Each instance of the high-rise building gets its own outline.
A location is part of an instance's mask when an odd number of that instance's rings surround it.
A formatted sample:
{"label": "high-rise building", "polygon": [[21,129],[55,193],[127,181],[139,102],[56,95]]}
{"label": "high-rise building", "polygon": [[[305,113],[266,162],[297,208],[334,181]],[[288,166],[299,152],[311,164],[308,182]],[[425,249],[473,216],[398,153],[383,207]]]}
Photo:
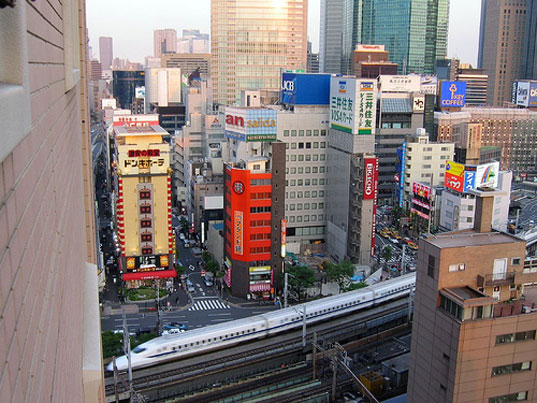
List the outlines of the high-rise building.
{"label": "high-rise building", "polygon": [[124,71],[122,70],[113,70],[113,96],[117,99],[119,109],[131,109],[132,103],[135,96],[135,91],[136,87],[141,87],[145,86],[145,72],[137,70]]}
{"label": "high-rise building", "polygon": [[319,73],[319,55],[318,53],[314,53],[312,50],[311,42],[308,42],[307,53],[307,64],[306,71],[309,73]]}
{"label": "high-rise building", "polygon": [[475,69],[470,65],[464,64],[460,64],[460,68],[457,69],[456,77],[454,81],[459,81],[466,82],[466,96],[465,100],[467,106],[485,106],[487,102],[488,80],[488,75],[484,73],[482,69]]}
{"label": "high-rise building", "polygon": [[537,275],[533,270],[525,268],[526,242],[505,233],[492,230],[495,190],[474,190],[476,201],[474,229],[421,237],[419,245],[416,290],[407,401],[412,403],[425,402],[479,402],[484,403],[518,401],[535,401],[537,373],[536,313],[533,308],[537,301],[537,288],[526,284],[537,282]]}
{"label": "high-rise building", "polygon": [[305,69],[307,57],[307,28],[308,0],[284,0],[265,2],[254,0],[231,1],[227,0],[211,0],[211,53],[212,59],[211,74],[214,92],[214,102],[226,105],[238,104],[242,90],[261,89],[279,91],[281,69]]}
{"label": "high-rise building", "polygon": [[162,54],[169,53],[176,53],[177,49],[177,34],[176,30],[172,29],[164,29],[160,30],[154,30],[154,56],[159,58]]}
{"label": "high-rise building", "polygon": [[323,0],[321,7],[321,34],[320,49],[321,71],[350,74],[352,70],[352,53],[357,44],[385,45],[390,55],[390,61],[398,64],[399,74],[418,73],[433,74],[436,59],[444,58],[447,53],[447,37],[449,0]]}
{"label": "high-rise building", "polygon": [[520,78],[537,80],[537,24],[534,22],[537,21],[537,2],[528,0],[526,4],[526,29],[524,39],[523,60],[522,64],[523,70]]}
{"label": "high-rise building", "polygon": [[117,195],[117,221],[118,235],[121,251],[120,268],[128,288],[138,287],[155,279],[175,278],[177,274],[173,267],[174,259],[172,226],[171,221],[171,190],[170,145],[162,139],[169,134],[154,122],[156,115],[129,115],[130,119],[139,119],[149,120],[150,126],[141,126],[145,123],[139,122],[137,126],[124,125],[114,127],[115,164],[116,169],[115,184]]}
{"label": "high-rise building", "polygon": [[352,54],[352,65],[351,69],[353,74],[358,78],[372,78],[376,79],[379,75],[396,75],[397,73],[398,67],[396,63],[389,62],[389,53],[385,49],[385,45],[357,45]]}
{"label": "high-rise building", "polygon": [[188,76],[198,69],[201,74],[209,76],[208,75],[210,71],[210,65],[211,55],[206,53],[202,54],[185,53],[181,54],[177,53],[178,54],[166,54],[161,56],[161,66],[164,68],[180,68],[183,73]]}
{"label": "high-rise building", "polygon": [[2,401],[105,402],[98,293],[98,279],[104,268],[99,265],[93,184],[89,106],[88,102],[85,1],[66,0],[59,3],[42,3],[12,2],[14,7],[0,8],[0,116],[2,145],[0,149],[0,264],[2,271],[0,286],[0,339],[0,396]]}
{"label": "high-rise building", "polygon": [[224,170],[224,267],[226,273],[224,279],[233,294],[243,298],[250,294],[260,297],[273,298],[281,287],[282,259],[285,255],[285,222],[284,218],[285,196],[285,144],[276,140],[276,111],[259,107],[225,107],[226,134],[229,154]]}
{"label": "high-rise building", "polygon": [[[511,0],[482,0],[481,21],[479,43],[478,66],[489,77],[488,86],[488,101],[489,105],[504,107],[511,101],[512,83],[523,75],[524,40],[527,20],[527,5],[534,2]],[[529,23],[535,26],[535,19]]]}
{"label": "high-rise building", "polygon": [[100,62],[103,70],[108,70],[112,69],[113,53],[113,38],[109,37],[99,37],[99,48]]}
{"label": "high-rise building", "polygon": [[343,8],[341,0],[321,0],[321,11],[319,55],[319,71],[323,73],[341,73],[342,35],[342,30]]}

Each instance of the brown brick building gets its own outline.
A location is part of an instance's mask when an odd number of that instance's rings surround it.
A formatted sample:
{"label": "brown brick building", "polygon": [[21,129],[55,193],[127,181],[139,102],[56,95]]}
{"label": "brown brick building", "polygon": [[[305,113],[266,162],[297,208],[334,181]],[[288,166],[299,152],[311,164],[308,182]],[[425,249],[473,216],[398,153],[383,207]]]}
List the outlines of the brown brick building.
{"label": "brown brick building", "polygon": [[537,326],[537,313],[532,312],[537,305],[537,287],[523,285],[537,280],[537,272],[524,268],[525,242],[508,234],[491,231],[491,221],[494,192],[478,191],[475,230],[429,235],[421,239],[418,267],[408,392],[408,402],[478,402],[535,401],[537,397],[537,342],[535,338]]}

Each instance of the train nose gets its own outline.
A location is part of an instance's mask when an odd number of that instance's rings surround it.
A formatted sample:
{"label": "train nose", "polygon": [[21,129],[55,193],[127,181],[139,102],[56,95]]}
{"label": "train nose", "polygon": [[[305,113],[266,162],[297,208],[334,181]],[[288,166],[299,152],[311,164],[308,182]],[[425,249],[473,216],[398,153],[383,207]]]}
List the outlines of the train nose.
{"label": "train nose", "polygon": [[[127,369],[128,365],[128,361],[125,355],[120,357],[116,358],[116,366],[118,371],[123,371]],[[113,372],[114,368],[114,362],[112,361],[106,366],[107,371]]]}

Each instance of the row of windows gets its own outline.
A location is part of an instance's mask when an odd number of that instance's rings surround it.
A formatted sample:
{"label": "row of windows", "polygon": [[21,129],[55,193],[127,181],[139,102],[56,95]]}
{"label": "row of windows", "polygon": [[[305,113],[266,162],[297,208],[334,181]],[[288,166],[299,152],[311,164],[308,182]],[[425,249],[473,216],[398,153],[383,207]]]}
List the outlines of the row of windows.
{"label": "row of windows", "polygon": [[[296,207],[296,210],[308,210],[312,209],[313,210],[320,209],[324,209],[324,203],[307,203],[301,204],[303,203],[297,203],[296,206],[294,205],[296,204],[286,204],[286,210],[293,211],[295,211],[295,207]],[[295,192],[290,192],[293,193]]]}
{"label": "row of windows", "polygon": [[528,399],[528,391],[524,391],[522,392],[513,393],[509,394],[495,397],[489,399],[489,403],[507,403],[512,402],[523,401]]}
{"label": "row of windows", "polygon": [[314,214],[310,215],[305,214],[307,215],[290,216],[288,220],[287,221],[291,223],[294,223],[295,221],[300,223],[303,222],[317,221],[317,220],[321,221],[323,220],[325,216],[321,214],[317,215]]}
{"label": "row of windows", "polygon": [[524,371],[531,371],[532,361],[523,361],[525,362],[504,365],[502,366],[493,367],[492,372],[492,376],[496,376],[516,373]]}
{"label": "row of windows", "polygon": [[286,143],[286,149],[316,149],[320,148],[322,149],[326,148],[326,142],[301,142],[297,143],[294,142],[290,143]]}
{"label": "row of windows", "polygon": [[326,159],[326,154],[294,154],[290,155],[288,154],[286,155],[286,159],[287,163],[289,161],[294,162],[298,160],[299,161],[304,161],[308,162],[313,161],[325,161]]}
{"label": "row of windows", "polygon": [[527,331],[505,334],[496,336],[496,345],[501,344],[512,343],[520,341],[535,340],[536,330]]}
{"label": "row of windows", "polygon": [[250,223],[250,227],[253,228],[258,227],[262,227],[271,226],[271,220],[251,220]]}
{"label": "row of windows", "polygon": [[460,320],[462,320],[462,318],[463,308],[459,305],[450,299],[445,297],[446,296],[441,295],[441,300],[440,305],[444,310]]}
{"label": "row of windows", "polygon": [[[289,172],[286,171],[286,173],[295,174],[302,174],[306,173],[307,174],[311,173],[315,173],[318,171],[313,172],[313,168],[316,168],[314,167],[301,167],[295,168],[297,167],[291,167],[290,169],[289,167]],[[318,167],[320,173],[325,173],[326,168],[324,167]],[[323,185],[324,183],[324,178],[323,180]]]}
{"label": "row of windows", "polygon": [[300,136],[319,136],[319,134],[322,136],[326,136],[326,131],[327,130],[324,129],[320,130],[284,130],[283,133],[284,137],[289,137],[289,136],[293,137]]}
{"label": "row of windows", "polygon": [[306,191],[302,191],[294,192],[296,191],[292,191],[290,192],[286,192],[286,198],[290,199],[299,198],[304,198],[317,197],[317,195],[320,197],[324,197],[325,193],[324,191]]}
{"label": "row of windows", "polygon": [[261,233],[259,234],[251,234],[250,236],[250,240],[269,240],[271,234],[269,233]]}
{"label": "row of windows", "polygon": [[258,186],[271,185],[271,179],[251,179],[250,183],[251,185],[252,186]]}
{"label": "row of windows", "polygon": [[265,246],[267,247],[258,247],[250,248],[250,254],[257,254],[266,253],[270,253],[270,246]]}
{"label": "row of windows", "polygon": [[[290,180],[286,180],[286,186],[309,186],[311,185],[315,186],[319,183],[317,179],[292,179]],[[317,197],[315,196],[317,195],[313,196],[311,197]],[[312,182],[315,181],[315,183]]]}
{"label": "row of windows", "polygon": [[270,213],[271,211],[271,206],[258,206],[256,207],[251,207],[250,209],[250,213]]}
{"label": "row of windows", "polygon": [[259,193],[251,193],[250,195],[250,199],[255,200],[260,200],[271,199],[271,193],[269,192],[261,192]]}

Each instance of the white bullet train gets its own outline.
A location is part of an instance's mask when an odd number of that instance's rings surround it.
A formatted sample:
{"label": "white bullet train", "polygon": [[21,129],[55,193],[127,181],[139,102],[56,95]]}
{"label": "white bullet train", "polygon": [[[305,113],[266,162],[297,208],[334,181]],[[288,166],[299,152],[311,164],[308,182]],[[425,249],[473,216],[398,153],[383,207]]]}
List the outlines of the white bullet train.
{"label": "white bullet train", "polygon": [[[139,345],[131,351],[131,368],[149,367],[158,363],[225,347],[246,341],[271,335],[301,327],[303,319],[302,314],[304,306],[306,310],[306,323],[311,324],[376,305],[408,295],[415,286],[415,272],[393,279],[377,283],[369,287],[332,296],[287,308],[273,311],[263,314],[191,330],[178,334],[167,335],[161,336]],[[116,359],[116,365],[119,371],[125,371],[128,367],[127,356],[122,356]],[[107,371],[113,371],[113,362],[107,366]]]}

